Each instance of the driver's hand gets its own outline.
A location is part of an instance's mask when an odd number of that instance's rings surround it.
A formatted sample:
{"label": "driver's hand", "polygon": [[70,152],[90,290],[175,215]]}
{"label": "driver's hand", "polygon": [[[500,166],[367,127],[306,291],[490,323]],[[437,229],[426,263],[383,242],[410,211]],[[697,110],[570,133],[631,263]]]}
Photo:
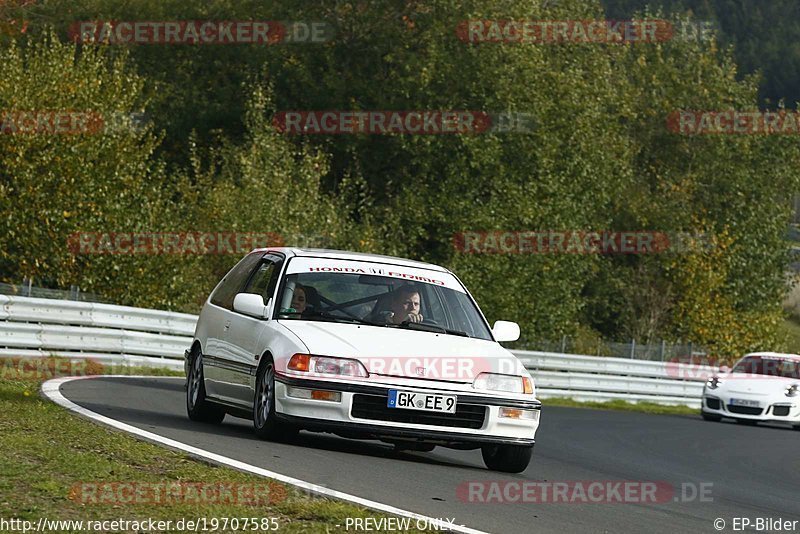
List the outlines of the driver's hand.
{"label": "driver's hand", "polygon": [[406,320],[413,323],[419,323],[423,321],[424,319],[422,315],[421,314],[409,313]]}

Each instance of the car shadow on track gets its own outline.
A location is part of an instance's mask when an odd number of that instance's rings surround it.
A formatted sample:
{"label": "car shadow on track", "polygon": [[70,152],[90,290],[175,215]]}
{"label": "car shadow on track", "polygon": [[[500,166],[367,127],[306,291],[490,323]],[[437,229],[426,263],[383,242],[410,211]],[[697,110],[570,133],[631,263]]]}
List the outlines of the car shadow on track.
{"label": "car shadow on track", "polygon": [[722,421],[716,422],[705,421],[700,418],[696,419],[704,424],[720,424],[733,425],[741,427],[759,428],[775,430],[779,430],[795,432],[797,431],[789,423],[773,422],[766,422],[754,424],[738,423],[735,419],[723,417]]}
{"label": "car shadow on track", "polygon": [[[331,434],[305,431],[301,431],[297,436],[276,443],[284,446],[359,455],[380,458],[385,458],[418,463],[468,469],[474,468],[474,465],[433,457],[434,453],[423,453],[408,451],[397,452],[392,445],[373,440],[361,440],[345,438]],[[221,430],[228,435],[267,444],[272,442],[262,440],[253,433],[252,423],[245,419],[227,416],[222,426],[210,427]]]}
{"label": "car shadow on track", "polygon": [[[222,424],[203,423],[191,421],[186,415],[117,405],[112,405],[78,401],[77,404],[91,411],[160,435],[181,441],[180,436],[175,436],[173,432],[164,432],[159,430],[168,429],[172,431],[188,432],[267,444],[274,443],[262,440],[253,433],[252,423],[247,420],[228,415]],[[294,438],[276,443],[285,447],[305,448],[365,456],[386,458],[417,463],[470,469],[477,468],[473,465],[446,460],[439,457],[433,457],[436,453],[421,453],[408,451],[396,452],[393,446],[375,441],[349,439],[322,433],[302,432]],[[152,385],[163,385],[162,381]]]}
{"label": "car shadow on track", "polygon": [[186,378],[178,376],[172,377],[157,376],[149,377],[105,377],[99,376],[91,380],[113,383],[118,383],[123,380],[126,386],[137,387],[160,390],[162,391],[185,392],[185,384]]}
{"label": "car shadow on track", "polygon": [[[133,378],[98,378],[92,380],[115,384],[123,381],[128,389],[126,397],[130,399],[130,392],[135,397],[147,399],[151,396],[146,390],[138,396],[136,389],[158,390],[170,393],[158,403],[166,402],[172,406],[166,411],[159,406],[145,407],[133,407],[123,398],[104,403],[76,400],[72,401],[91,411],[160,435],[185,442],[185,437],[175,433],[187,432],[269,445],[271,442],[261,440],[253,432],[252,424],[249,420],[227,415],[222,424],[210,424],[191,421],[182,409],[184,405],[184,384],[180,377],[155,377]],[[486,470],[482,464],[468,463],[443,457],[436,452],[448,450],[440,447],[431,452],[396,451],[392,445],[373,440],[361,440],[345,438],[330,434],[303,431],[291,439],[278,443],[281,447],[303,448],[390,459],[419,464],[438,465],[454,468]]]}

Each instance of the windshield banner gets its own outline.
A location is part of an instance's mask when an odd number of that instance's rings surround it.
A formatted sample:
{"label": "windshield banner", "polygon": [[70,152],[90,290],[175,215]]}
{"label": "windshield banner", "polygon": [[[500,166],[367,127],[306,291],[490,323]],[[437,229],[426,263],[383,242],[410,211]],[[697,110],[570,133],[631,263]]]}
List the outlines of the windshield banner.
{"label": "windshield banner", "polygon": [[404,280],[410,283],[426,283],[452,289],[463,293],[464,289],[454,276],[445,272],[419,268],[361,261],[349,260],[334,258],[322,258],[294,257],[287,267],[287,274],[324,273],[337,273],[379,276]]}

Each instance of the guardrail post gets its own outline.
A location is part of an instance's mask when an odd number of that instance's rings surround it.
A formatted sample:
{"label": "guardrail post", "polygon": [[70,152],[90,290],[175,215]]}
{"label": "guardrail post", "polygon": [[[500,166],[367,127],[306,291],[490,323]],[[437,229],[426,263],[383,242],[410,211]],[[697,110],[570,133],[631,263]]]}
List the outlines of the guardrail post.
{"label": "guardrail post", "polygon": [[635,348],[636,342],[635,344],[635,339],[632,339],[631,343],[630,358],[630,359],[634,359],[635,355]]}

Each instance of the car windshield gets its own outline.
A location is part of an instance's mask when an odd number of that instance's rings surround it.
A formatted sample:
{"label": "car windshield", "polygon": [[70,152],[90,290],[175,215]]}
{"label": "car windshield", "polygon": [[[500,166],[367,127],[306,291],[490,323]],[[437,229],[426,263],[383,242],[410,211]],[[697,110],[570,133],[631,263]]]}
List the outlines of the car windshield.
{"label": "car windshield", "polygon": [[[446,273],[433,272],[420,274],[409,274],[407,269],[401,273],[392,272],[390,267],[381,274],[367,274],[370,270],[350,267],[345,269],[351,272],[323,271],[292,273],[290,264],[289,274],[284,277],[278,301],[277,318],[292,320],[315,320],[424,331],[488,340],[492,339],[489,329],[472,299],[463,290],[455,289],[456,279]],[[451,278],[450,287],[444,287],[443,275]],[[439,278],[428,278],[425,274]]]}
{"label": "car windshield", "polygon": [[800,360],[794,360],[786,358],[776,358],[757,356],[750,356],[744,358],[736,364],[732,371],[734,373],[742,373],[769,376],[777,377],[796,378],[800,378]]}

